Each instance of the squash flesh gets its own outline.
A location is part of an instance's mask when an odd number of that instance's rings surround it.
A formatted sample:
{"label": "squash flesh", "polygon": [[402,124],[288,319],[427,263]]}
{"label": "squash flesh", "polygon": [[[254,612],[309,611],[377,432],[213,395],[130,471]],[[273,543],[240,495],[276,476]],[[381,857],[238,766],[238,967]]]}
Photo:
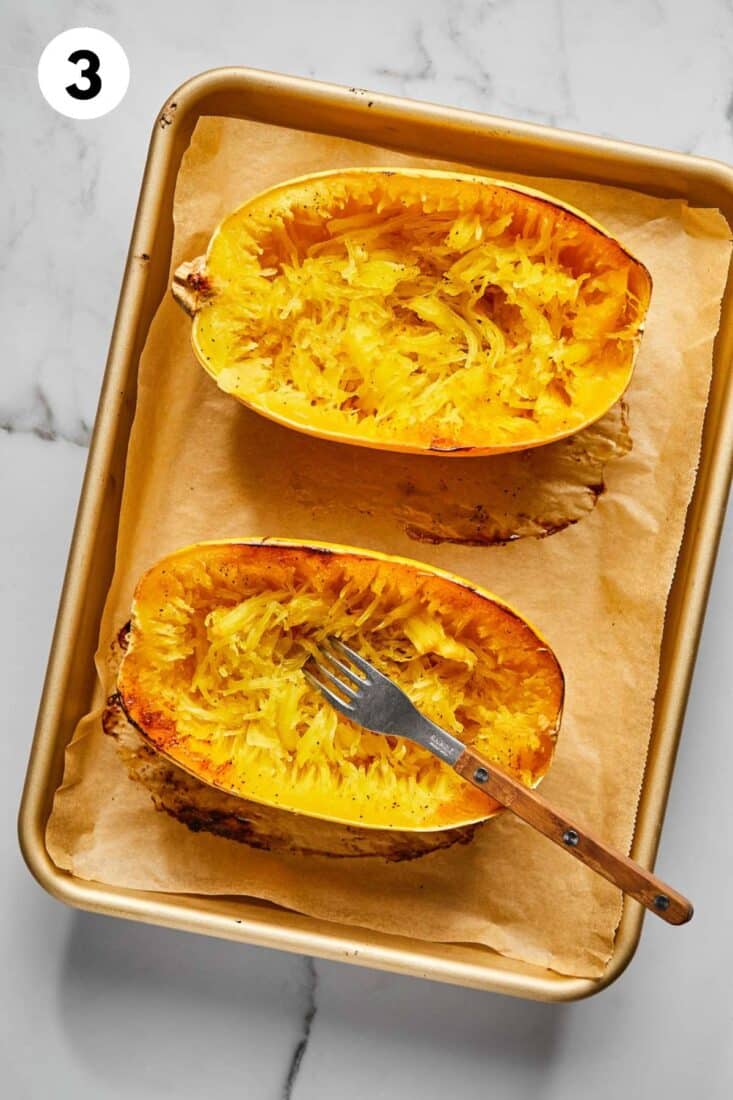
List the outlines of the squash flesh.
{"label": "squash flesh", "polygon": [[269,416],[308,431],[375,446],[418,451],[501,452],[535,445],[570,434],[601,416],[621,396],[629,380],[650,292],[649,273],[614,241],[580,217],[539,198],[473,178],[360,170],[306,179],[265,194],[228,217],[212,240],[205,267],[211,294],[194,318],[193,342],[200,359],[222,389]]}
{"label": "squash flesh", "polygon": [[460,780],[452,770],[410,741],[369,733],[338,715],[305,680],[301,666],[323,638],[336,633],[399,682],[422,711],[533,785],[550,764],[562,701],[562,675],[555,658],[531,628],[508,609],[472,590],[399,560],[272,544],[216,543],[196,546],[163,560],[144,576],[136,592],[128,647],[119,672],[118,688],[127,715],[154,746],[202,780],[243,798],[359,826],[400,829],[443,829],[483,819],[496,811],[496,803]]}

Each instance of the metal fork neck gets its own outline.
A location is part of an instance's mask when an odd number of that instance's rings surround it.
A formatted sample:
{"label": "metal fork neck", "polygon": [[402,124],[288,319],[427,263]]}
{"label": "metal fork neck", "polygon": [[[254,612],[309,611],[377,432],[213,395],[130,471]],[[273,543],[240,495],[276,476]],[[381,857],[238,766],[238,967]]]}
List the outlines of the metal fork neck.
{"label": "metal fork neck", "polygon": [[449,765],[453,766],[465,751],[466,746],[459,740],[418,712],[418,721],[411,721],[404,730],[404,734],[433,753]]}

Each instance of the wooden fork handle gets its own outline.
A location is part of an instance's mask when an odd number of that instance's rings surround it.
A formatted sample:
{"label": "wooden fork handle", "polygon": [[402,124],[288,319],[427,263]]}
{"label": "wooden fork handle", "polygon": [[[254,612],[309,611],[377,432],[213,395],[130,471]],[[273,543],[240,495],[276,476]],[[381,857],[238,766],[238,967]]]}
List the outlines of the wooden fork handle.
{"label": "wooden fork handle", "polygon": [[454,765],[456,772],[475,786],[490,795],[524,821],[670,924],[678,925],[689,921],[694,913],[691,902],[625,855],[609,846],[588,830],[570,820],[551,806],[540,794],[470,749],[466,749]]}

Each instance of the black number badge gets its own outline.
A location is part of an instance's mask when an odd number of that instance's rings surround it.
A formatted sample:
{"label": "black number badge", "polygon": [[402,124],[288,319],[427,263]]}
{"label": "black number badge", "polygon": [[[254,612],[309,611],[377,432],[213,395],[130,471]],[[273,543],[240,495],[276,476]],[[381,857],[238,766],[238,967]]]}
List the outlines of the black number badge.
{"label": "black number badge", "polygon": [[85,66],[79,70],[79,79],[86,82],[86,87],[81,87],[76,83],[66,85],[66,92],[76,100],[89,100],[95,98],[102,89],[102,82],[99,74],[100,64],[100,57],[90,49],[76,49],[69,55],[68,59],[72,64],[79,65],[85,61]]}

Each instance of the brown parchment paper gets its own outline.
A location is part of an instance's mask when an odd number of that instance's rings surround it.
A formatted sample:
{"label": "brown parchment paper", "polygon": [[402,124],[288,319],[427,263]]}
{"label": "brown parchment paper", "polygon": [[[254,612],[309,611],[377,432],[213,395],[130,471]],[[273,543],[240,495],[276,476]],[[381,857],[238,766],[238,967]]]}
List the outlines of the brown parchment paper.
{"label": "brown parchment paper", "polygon": [[[730,255],[729,230],[721,214],[620,189],[556,180],[532,180],[532,184],[584,209],[613,231],[648,265],[655,282],[648,327],[626,405],[597,430],[601,445],[577,437],[559,454],[546,448],[492,467],[498,460],[406,458],[309,439],[258,417],[221,392],[197,365],[190,349],[189,321],[167,295],[154,319],[140,364],[138,405],[128,455],[116,569],[100,629],[98,707],[82,721],[68,750],[64,780],[56,796],[46,840],[53,860],[76,875],[118,886],[162,891],[255,896],[322,918],[430,940],[480,943],[510,956],[572,975],[599,977],[610,956],[622,904],[619,892],[507,814],[481,828],[473,842],[408,863],[277,855],[189,830],[154,808],[147,790],[129,779],[112,740],[100,732],[100,707],[114,686],[108,660],[111,641],[126,619],[138,575],[161,555],[199,539],[245,536],[313,537],[411,556],[447,568],[488,587],[520,609],[548,637],[567,674],[567,703],[555,761],[542,791],[625,851],[630,845],[652,719],[665,608],[695,475],[711,370],[711,352]],[[303,173],[344,165],[436,164],[343,140],[234,120],[201,119],[182,165],[177,187],[172,268],[204,251],[213,228],[229,210],[266,186]],[[519,505],[501,505],[497,486],[520,495]]]}

